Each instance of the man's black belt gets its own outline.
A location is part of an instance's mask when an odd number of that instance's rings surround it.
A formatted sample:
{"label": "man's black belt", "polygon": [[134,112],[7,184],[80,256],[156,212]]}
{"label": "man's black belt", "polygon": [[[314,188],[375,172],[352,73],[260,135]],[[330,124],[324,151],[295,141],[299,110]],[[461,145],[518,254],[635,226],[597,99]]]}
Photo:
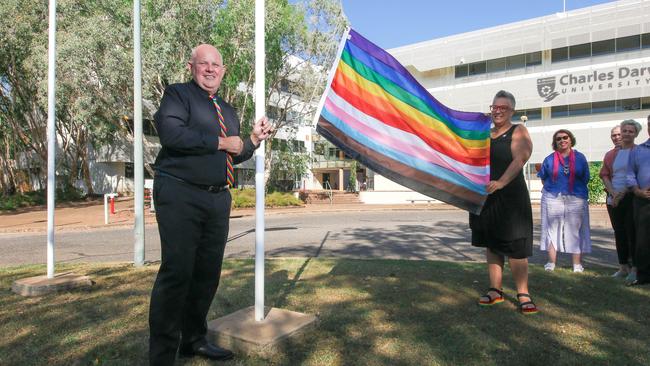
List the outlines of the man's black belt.
{"label": "man's black belt", "polygon": [[156,171],[156,175],[173,179],[180,182],[212,193],[216,193],[224,191],[229,189],[229,185],[206,185],[198,184],[190,182],[178,177],[160,171]]}

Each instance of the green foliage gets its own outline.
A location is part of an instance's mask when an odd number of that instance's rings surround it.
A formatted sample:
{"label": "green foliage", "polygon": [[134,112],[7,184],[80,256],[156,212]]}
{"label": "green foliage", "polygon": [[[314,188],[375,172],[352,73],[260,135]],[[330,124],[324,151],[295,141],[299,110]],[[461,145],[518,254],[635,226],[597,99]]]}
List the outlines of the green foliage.
{"label": "green foliage", "polygon": [[[0,196],[0,211],[12,211],[21,208],[43,205],[45,205],[47,201],[47,192],[43,190],[22,193],[21,194],[5,195]],[[57,203],[66,202],[73,202],[83,200],[85,197],[81,191],[71,186],[56,189],[56,199]]]}
{"label": "green foliage", "polygon": [[357,167],[357,161],[353,160],[350,166],[350,175],[348,181],[348,190],[356,190],[357,179],[356,175]]}
{"label": "green foliage", "polygon": [[278,191],[285,192],[293,190],[294,181],[302,179],[307,173],[308,166],[307,165],[309,158],[307,154],[294,151],[290,149],[282,149],[272,152],[274,153],[272,168],[267,185],[269,192],[273,192]]}
{"label": "green foliage", "polygon": [[587,185],[588,187],[588,199],[589,203],[600,203],[604,202],[605,196],[605,187],[602,181],[599,176],[599,173],[602,166],[602,162],[589,162],[590,179]]}
{"label": "green foliage", "polygon": [[[274,192],[265,196],[265,207],[277,207],[300,206],[304,203],[292,194],[288,193]],[[255,189],[231,189],[232,199],[232,208],[251,208],[255,207]]]}

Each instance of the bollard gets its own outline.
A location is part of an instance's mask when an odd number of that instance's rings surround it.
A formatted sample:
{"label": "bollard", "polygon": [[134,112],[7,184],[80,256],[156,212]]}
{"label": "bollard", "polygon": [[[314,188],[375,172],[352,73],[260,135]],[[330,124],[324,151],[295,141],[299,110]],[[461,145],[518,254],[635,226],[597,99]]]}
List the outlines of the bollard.
{"label": "bollard", "polygon": [[115,214],[115,197],[119,196],[118,195],[117,193],[107,193],[109,194],[104,194],[104,212],[105,224],[109,224],[109,199],[110,201],[110,212],[111,214]]}

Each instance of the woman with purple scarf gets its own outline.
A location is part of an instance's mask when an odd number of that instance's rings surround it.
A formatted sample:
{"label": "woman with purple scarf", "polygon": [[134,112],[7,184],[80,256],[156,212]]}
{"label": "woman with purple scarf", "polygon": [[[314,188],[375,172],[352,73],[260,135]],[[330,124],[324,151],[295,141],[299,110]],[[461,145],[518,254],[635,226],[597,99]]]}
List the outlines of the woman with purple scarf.
{"label": "woman with purple scarf", "polygon": [[566,129],[560,129],[554,133],[552,143],[553,153],[546,157],[538,174],[543,182],[541,205],[541,250],[548,251],[548,263],[543,267],[548,271],[554,271],[558,252],[572,253],[573,272],[584,272],[581,260],[582,254],[591,252],[591,243],[589,226],[588,193],[587,184],[590,178],[588,162],[583,154],[573,149],[576,142],[574,135]]}

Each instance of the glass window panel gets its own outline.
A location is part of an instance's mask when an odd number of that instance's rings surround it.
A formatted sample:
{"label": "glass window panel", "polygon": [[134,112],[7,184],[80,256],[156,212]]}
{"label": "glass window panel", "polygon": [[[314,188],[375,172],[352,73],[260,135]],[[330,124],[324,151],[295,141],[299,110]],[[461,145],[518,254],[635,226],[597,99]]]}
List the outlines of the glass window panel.
{"label": "glass window panel", "polygon": [[639,110],[641,107],[641,102],[640,98],[630,98],[632,99],[628,99],[618,100],[616,102],[616,111],[620,112],[634,110]]}
{"label": "glass window panel", "polygon": [[641,47],[644,48],[650,48],[650,33],[645,33],[641,35]]}
{"label": "glass window panel", "polygon": [[507,70],[511,70],[525,67],[525,56],[523,53],[522,55],[518,55],[510,56],[506,58],[506,68]]}
{"label": "glass window panel", "polygon": [[484,74],[486,71],[486,62],[484,61],[480,61],[482,62],[478,62],[469,64],[469,75],[473,75]]}
{"label": "glass window panel", "polygon": [[525,110],[516,110],[511,119],[512,122],[517,122],[521,121],[521,115],[522,117],[525,113]]}
{"label": "glass window panel", "polygon": [[615,103],[614,99],[609,101],[605,101],[593,102],[592,105],[592,113],[596,114],[597,113],[610,113],[615,112],[616,108],[615,107]]}
{"label": "glass window panel", "polygon": [[577,104],[569,105],[568,111],[570,116],[574,116],[585,115],[591,114],[591,103],[579,103],[581,104]]}
{"label": "glass window panel", "polygon": [[641,44],[641,35],[632,35],[634,36],[622,37],[616,39],[616,51],[619,52],[639,49]]}
{"label": "glass window panel", "polygon": [[553,118],[566,117],[568,116],[568,106],[564,105],[562,106],[555,106],[551,107],[551,117]]}
{"label": "glass window panel", "polygon": [[487,72],[494,72],[505,71],[506,67],[506,59],[504,58],[499,58],[497,59],[488,60],[487,63]]}
{"label": "glass window panel", "polygon": [[542,64],[542,53],[543,52],[539,51],[538,52],[534,52],[526,54],[525,56],[526,62],[526,66],[531,66],[538,65]]}
{"label": "glass window panel", "polygon": [[455,66],[455,78],[457,78],[466,77],[468,74],[468,65],[464,64],[465,65],[459,65]]}
{"label": "glass window panel", "polygon": [[591,43],[586,43],[584,44],[574,45],[569,47],[569,59],[573,60],[574,59],[582,58],[591,56]]}
{"label": "glass window panel", "polygon": [[551,56],[552,62],[557,62],[564,61],[568,60],[568,47],[562,47],[560,48],[556,48],[551,50]]}
{"label": "glass window panel", "polygon": [[592,55],[594,56],[615,53],[616,49],[615,44],[615,39],[608,39],[610,40],[605,40],[592,43]]}
{"label": "glass window panel", "polygon": [[642,109],[650,109],[650,97],[642,97],[641,99]]}
{"label": "glass window panel", "polygon": [[526,115],[527,115],[529,121],[532,120],[541,120],[542,116],[542,112],[541,108],[537,108],[535,109],[530,109],[526,111]]}

